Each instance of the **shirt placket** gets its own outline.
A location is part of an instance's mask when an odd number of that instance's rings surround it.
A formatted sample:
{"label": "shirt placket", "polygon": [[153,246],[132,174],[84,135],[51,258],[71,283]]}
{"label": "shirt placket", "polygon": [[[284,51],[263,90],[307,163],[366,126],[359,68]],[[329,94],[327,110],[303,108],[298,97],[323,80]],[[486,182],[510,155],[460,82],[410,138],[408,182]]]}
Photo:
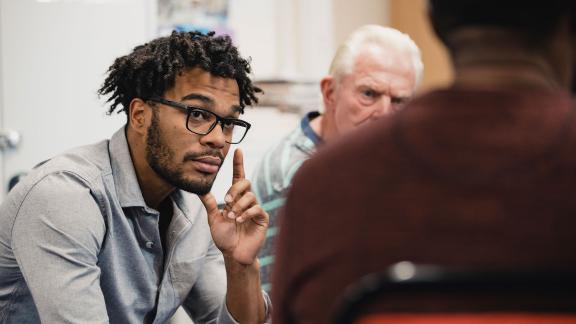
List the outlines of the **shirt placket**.
{"label": "shirt placket", "polygon": [[167,249],[164,260],[164,272],[159,293],[157,315],[154,323],[164,323],[173,312],[175,307],[175,293],[170,281],[169,270],[173,255],[181,238],[190,230],[191,224],[176,204],[173,205],[174,214],[166,236],[167,242]]}
{"label": "shirt placket", "polygon": [[158,226],[159,214],[157,211],[145,209],[141,214],[140,212],[136,219],[135,230],[142,252],[155,275],[157,287],[159,285],[162,277],[163,269],[164,255],[160,239],[160,235]]}

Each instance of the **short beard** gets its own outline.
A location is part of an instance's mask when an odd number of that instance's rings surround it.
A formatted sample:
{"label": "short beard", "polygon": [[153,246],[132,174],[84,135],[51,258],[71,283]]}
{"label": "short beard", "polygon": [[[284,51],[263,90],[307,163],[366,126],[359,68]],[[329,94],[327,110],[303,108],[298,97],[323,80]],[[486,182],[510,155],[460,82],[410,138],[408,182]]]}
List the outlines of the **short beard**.
{"label": "short beard", "polygon": [[[186,180],[182,170],[170,164],[173,163],[174,153],[167,145],[160,131],[157,112],[154,109],[151,123],[148,129],[146,152],[146,158],[149,165],[160,177],[173,186],[182,190],[199,195],[204,195],[210,192],[215,178],[200,178],[196,180]],[[186,155],[185,160],[194,158]]]}

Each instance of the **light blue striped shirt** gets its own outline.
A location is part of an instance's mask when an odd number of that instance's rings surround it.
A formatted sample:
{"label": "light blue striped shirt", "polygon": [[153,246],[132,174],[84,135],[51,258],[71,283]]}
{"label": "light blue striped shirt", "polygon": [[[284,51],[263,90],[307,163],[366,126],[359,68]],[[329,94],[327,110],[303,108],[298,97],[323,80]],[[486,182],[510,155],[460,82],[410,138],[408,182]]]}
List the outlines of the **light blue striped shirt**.
{"label": "light blue striped shirt", "polygon": [[274,241],[278,228],[278,213],[285,202],[285,196],[294,175],[301,165],[315,152],[316,148],[322,141],[318,135],[314,132],[310,125],[311,120],[319,116],[319,112],[310,112],[301,120],[300,125],[285,137],[275,146],[268,151],[259,163],[254,172],[252,184],[253,191],[256,195],[262,207],[270,215],[270,223],[266,238],[266,242],[259,255],[262,286],[265,291],[270,291],[270,278],[273,260]]}

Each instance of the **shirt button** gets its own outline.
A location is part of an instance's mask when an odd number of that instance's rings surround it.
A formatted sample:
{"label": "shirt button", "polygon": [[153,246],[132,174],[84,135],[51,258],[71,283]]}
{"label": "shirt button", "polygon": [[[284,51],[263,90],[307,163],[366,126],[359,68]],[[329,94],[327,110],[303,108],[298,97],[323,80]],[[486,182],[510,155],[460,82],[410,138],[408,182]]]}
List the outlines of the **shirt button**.
{"label": "shirt button", "polygon": [[147,241],[145,244],[146,248],[151,249],[154,247],[154,242],[151,241]]}
{"label": "shirt button", "polygon": [[275,184],[274,182],[272,186],[273,188],[276,192],[282,192],[284,189],[283,185],[281,183],[276,182]]}

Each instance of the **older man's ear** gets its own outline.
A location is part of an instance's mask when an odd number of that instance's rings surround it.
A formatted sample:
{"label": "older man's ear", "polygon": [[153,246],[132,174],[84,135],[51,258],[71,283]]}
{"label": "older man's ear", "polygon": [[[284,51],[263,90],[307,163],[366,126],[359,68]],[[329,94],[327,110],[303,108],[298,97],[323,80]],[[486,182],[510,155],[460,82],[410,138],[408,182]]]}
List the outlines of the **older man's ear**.
{"label": "older man's ear", "polygon": [[331,108],[334,104],[335,98],[334,99],[335,87],[335,82],[336,82],[333,76],[326,76],[320,81],[320,85],[325,111],[331,109]]}

